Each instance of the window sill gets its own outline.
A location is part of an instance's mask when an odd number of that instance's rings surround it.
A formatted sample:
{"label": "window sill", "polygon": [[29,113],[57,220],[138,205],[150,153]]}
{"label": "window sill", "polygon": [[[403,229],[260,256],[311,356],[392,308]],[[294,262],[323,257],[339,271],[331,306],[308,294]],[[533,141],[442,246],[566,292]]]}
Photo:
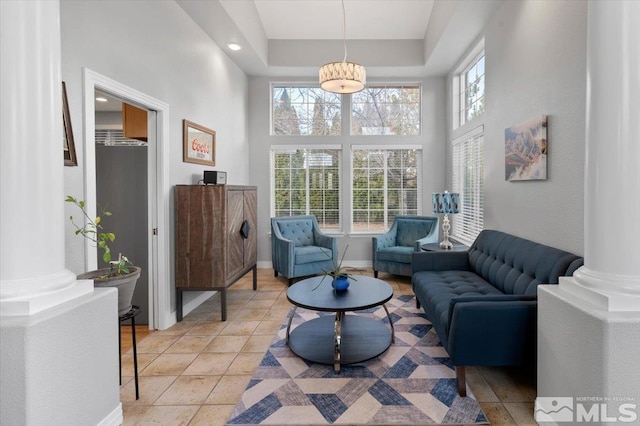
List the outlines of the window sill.
{"label": "window sill", "polygon": [[385,232],[371,233],[372,232],[362,233],[350,233],[347,235],[351,238],[371,238],[377,236],[382,235],[386,233],[386,230]]}

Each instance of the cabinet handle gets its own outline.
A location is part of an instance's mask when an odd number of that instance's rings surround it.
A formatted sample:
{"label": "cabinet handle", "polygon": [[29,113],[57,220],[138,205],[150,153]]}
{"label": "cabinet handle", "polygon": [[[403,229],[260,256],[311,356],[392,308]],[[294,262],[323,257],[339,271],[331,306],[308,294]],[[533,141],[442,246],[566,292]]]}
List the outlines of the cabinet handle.
{"label": "cabinet handle", "polygon": [[246,219],[245,222],[244,220],[240,229],[240,233],[242,237],[242,238],[246,239],[250,236],[249,235],[251,228],[249,223]]}

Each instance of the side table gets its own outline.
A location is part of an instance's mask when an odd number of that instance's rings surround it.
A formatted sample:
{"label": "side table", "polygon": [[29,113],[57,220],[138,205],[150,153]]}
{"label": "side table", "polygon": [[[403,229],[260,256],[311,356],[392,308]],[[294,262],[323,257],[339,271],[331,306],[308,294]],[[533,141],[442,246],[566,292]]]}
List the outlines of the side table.
{"label": "side table", "polygon": [[[131,309],[126,313],[118,317],[120,324],[125,321],[130,320],[131,322],[132,341],[133,345],[134,374],[135,390],[136,400],[140,399],[139,398],[138,367],[137,362],[137,350],[136,343],[135,322],[135,318],[141,311],[140,307],[136,305],[132,305]],[[122,371],[121,348],[121,328],[119,325],[118,329],[119,341],[119,358],[120,380],[120,386],[122,383]]]}
{"label": "side table", "polygon": [[425,244],[421,246],[422,250],[426,251],[445,252],[467,251],[470,248],[466,246],[461,244],[453,244],[453,248],[451,249],[444,249],[439,246],[439,243],[428,243],[430,244]]}

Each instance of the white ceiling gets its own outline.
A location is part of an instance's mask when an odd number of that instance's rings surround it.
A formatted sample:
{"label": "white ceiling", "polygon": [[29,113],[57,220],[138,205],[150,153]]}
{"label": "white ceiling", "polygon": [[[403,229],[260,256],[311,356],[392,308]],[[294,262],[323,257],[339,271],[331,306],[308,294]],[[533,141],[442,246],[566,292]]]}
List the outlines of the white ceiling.
{"label": "white ceiling", "polygon": [[[346,23],[346,35],[348,39],[400,39],[424,39],[434,0],[344,0]],[[339,39],[343,38],[343,13],[341,0],[253,0],[268,39],[304,40]]]}
{"label": "white ceiling", "polygon": [[[343,42],[342,4],[340,0],[174,0],[228,55],[248,76],[268,76],[316,78],[319,65],[343,59]],[[366,66],[368,79],[380,77],[388,78],[440,76],[449,72],[456,62],[478,37],[488,21],[504,0],[345,0],[348,59]],[[232,42],[242,45],[243,49],[237,52],[228,49],[227,44]]]}

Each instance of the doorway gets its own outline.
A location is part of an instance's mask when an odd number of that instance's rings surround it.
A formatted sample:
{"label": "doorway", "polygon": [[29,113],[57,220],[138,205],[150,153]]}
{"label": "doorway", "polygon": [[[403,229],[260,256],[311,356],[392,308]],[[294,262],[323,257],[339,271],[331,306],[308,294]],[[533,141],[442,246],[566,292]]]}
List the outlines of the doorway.
{"label": "doorway", "polygon": [[[150,323],[149,294],[149,254],[147,241],[149,240],[148,211],[148,145],[156,142],[148,139],[148,128],[155,128],[155,113],[144,110],[144,131],[137,135],[126,134],[123,130],[123,100],[106,92],[95,90],[95,141],[96,197],[98,212],[107,211],[112,215],[102,216],[102,225],[118,237],[109,245],[114,260],[121,254],[127,257],[132,264],[141,268],[141,273],[136,285],[132,300],[132,304],[140,307],[141,311],[137,321],[141,325]],[[96,262],[103,264],[100,251]]]}
{"label": "doorway", "polygon": [[[170,255],[170,236],[169,163],[169,122],[168,117],[169,105],[156,99],[91,70],[83,68],[84,151],[85,192],[84,197],[88,212],[94,214],[99,211],[97,199],[97,171],[95,109],[95,90],[108,94],[130,104],[146,109],[149,113],[148,139],[156,142],[147,146],[146,159],[147,168],[146,177],[146,225],[140,225],[145,231],[144,241],[139,243],[147,246],[148,306],[148,321],[150,329],[165,329],[176,323],[175,311],[171,306],[170,262],[166,261]],[[97,248],[88,242],[85,247],[86,270],[97,269],[98,261]],[[126,229],[119,234],[123,236],[128,233]],[[126,217],[127,213],[118,215]]]}

